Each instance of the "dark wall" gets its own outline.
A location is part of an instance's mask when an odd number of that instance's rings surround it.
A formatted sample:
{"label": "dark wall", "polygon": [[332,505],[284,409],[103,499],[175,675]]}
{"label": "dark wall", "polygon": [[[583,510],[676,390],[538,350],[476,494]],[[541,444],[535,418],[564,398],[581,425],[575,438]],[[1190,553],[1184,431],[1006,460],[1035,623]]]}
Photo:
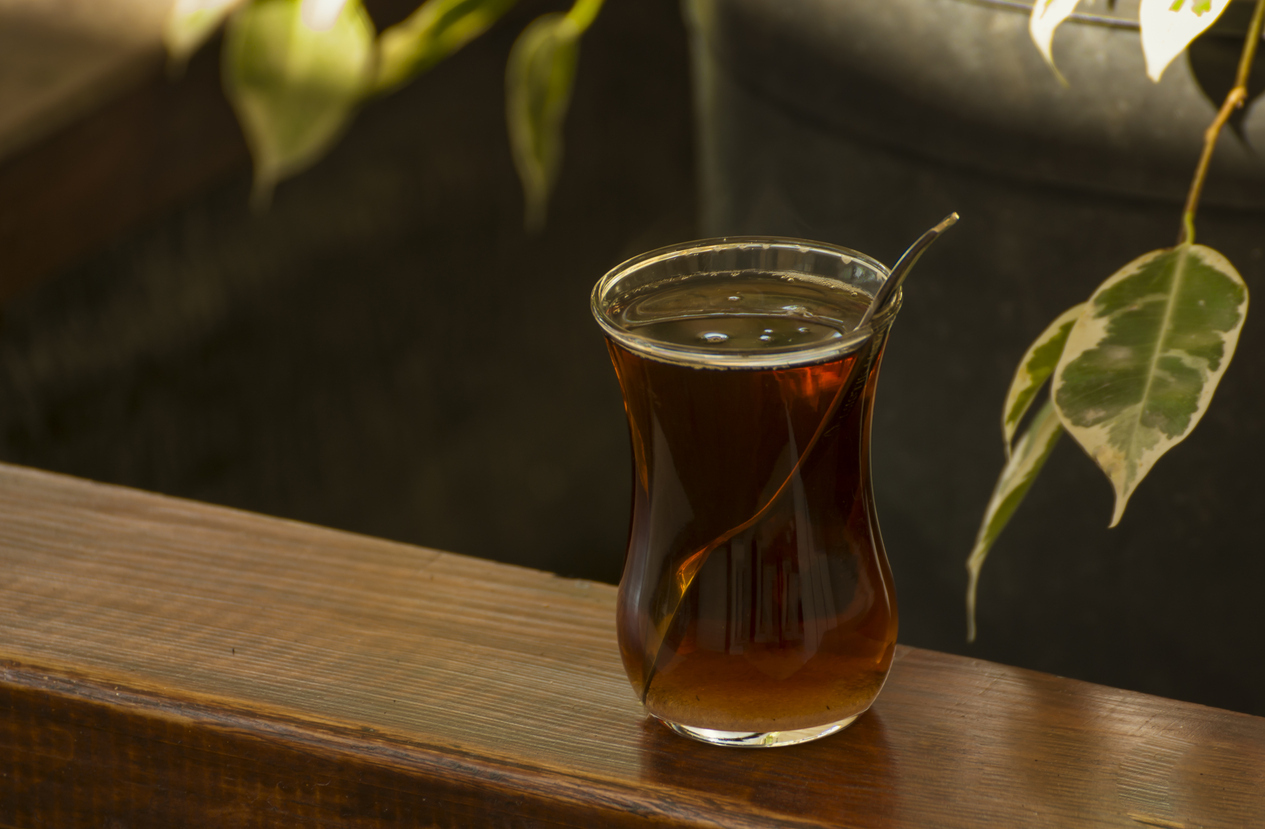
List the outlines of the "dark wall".
{"label": "dark wall", "polygon": [[[1136,30],[1075,23],[1062,30],[1068,86],[1058,83],[1030,41],[1023,9],[959,0],[887,0],[882,4],[811,2],[795,7],[752,0],[687,0],[697,12],[700,53],[702,232],[804,235],[853,246],[890,263],[920,233],[953,210],[963,218],[923,259],[903,289],[904,301],[885,354],[874,417],[873,455],[876,502],[901,604],[901,641],[1115,686],[1265,715],[1265,663],[1250,656],[1265,650],[1265,543],[1262,405],[1265,329],[1252,311],[1214,402],[1189,438],[1160,459],[1131,499],[1120,525],[1109,531],[1113,492],[1105,477],[1071,438],[1064,437],[984,565],[979,587],[978,640],[968,647],[965,640],[966,560],[1005,456],[999,421],[1008,383],[1028,344],[1062,311],[1088,298],[1095,286],[1138,255],[1174,244],[1188,183],[1213,106],[1201,98],[1193,68],[1179,62],[1157,87],[1143,74]],[[1198,238],[1234,262],[1252,291],[1265,281],[1264,133],[1256,120],[1248,152],[1231,143],[1214,168],[1198,219]],[[1242,41],[1207,42],[1233,59]]]}
{"label": "dark wall", "polygon": [[367,105],[341,144],[317,168],[281,185],[266,215],[248,210],[249,172],[243,169],[6,303],[0,342],[0,458],[8,461],[606,581],[618,580],[626,532],[628,457],[621,402],[601,337],[588,312],[588,291],[604,271],[633,253],[694,235],[693,164],[685,35],[674,0],[612,0],[583,43],[579,79],[567,128],[567,160],[544,234],[523,233],[521,197],[504,132],[503,75],[509,44],[531,18],[566,3],[523,3],[482,38],[395,96]]}

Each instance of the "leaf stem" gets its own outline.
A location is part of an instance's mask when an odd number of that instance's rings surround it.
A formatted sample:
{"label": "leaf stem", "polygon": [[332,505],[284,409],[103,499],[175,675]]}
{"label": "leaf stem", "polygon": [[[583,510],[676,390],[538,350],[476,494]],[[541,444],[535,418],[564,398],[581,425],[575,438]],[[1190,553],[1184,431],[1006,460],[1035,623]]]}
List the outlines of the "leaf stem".
{"label": "leaf stem", "polygon": [[596,18],[605,0],[577,0],[566,15],[572,24],[582,33],[591,25]]}
{"label": "leaf stem", "polygon": [[1196,169],[1182,217],[1182,227],[1178,239],[1178,244],[1194,243],[1194,219],[1215,145],[1221,132],[1234,110],[1242,107],[1247,97],[1247,85],[1252,65],[1265,21],[1265,0],[1257,0],[1256,7],[1249,27],[1234,86],[1228,94],[1212,123],[1205,132],[1203,150]]}

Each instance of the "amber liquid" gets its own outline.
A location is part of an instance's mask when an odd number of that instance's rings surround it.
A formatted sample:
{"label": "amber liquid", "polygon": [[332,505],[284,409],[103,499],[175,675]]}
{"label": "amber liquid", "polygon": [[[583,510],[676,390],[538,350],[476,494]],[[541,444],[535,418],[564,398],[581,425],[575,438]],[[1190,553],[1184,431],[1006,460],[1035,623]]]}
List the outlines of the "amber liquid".
{"label": "amber liquid", "polygon": [[[624,394],[634,453],[633,519],[617,614],[622,657],[631,681],[652,715],[689,727],[736,732],[789,731],[843,721],[868,709],[890,670],[898,620],[891,576],[878,532],[869,479],[869,422],[884,330],[851,352],[825,362],[757,368],[708,368],[657,359],[609,340],[609,347]],[[815,340],[841,336],[847,325],[775,315],[747,314],[730,323],[715,317],[666,319],[644,325],[641,334],[664,343],[698,343],[727,334],[720,347],[764,337],[776,347],[796,338]],[[833,316],[860,315],[853,307]]]}

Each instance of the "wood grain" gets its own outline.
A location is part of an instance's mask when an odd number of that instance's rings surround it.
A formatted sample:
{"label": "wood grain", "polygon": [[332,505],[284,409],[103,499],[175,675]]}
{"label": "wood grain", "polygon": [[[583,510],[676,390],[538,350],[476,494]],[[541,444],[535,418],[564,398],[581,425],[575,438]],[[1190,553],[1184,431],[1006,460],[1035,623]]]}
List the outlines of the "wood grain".
{"label": "wood grain", "polygon": [[766,751],[717,748],[687,741],[644,719],[620,666],[614,640],[612,587],[9,466],[0,470],[0,827],[338,826],[1023,827],[1260,827],[1265,810],[1265,720],[927,651],[902,649],[887,687],[870,713],[840,735],[803,746]]}

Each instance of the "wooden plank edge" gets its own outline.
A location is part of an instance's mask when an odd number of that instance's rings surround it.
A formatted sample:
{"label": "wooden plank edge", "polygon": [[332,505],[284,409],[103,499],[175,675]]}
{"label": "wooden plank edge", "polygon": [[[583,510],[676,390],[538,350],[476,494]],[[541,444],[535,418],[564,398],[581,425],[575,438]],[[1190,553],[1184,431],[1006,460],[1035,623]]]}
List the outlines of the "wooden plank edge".
{"label": "wooden plank edge", "polygon": [[820,827],[824,824],[761,813],[735,803],[649,785],[632,786],[466,752],[455,746],[426,745],[370,729],[314,722],[280,712],[258,712],[207,699],[176,699],[158,692],[42,666],[0,659],[0,770],[0,825],[37,826],[219,827],[229,825],[374,827],[392,825],[451,827],[485,826],[634,827]]}

